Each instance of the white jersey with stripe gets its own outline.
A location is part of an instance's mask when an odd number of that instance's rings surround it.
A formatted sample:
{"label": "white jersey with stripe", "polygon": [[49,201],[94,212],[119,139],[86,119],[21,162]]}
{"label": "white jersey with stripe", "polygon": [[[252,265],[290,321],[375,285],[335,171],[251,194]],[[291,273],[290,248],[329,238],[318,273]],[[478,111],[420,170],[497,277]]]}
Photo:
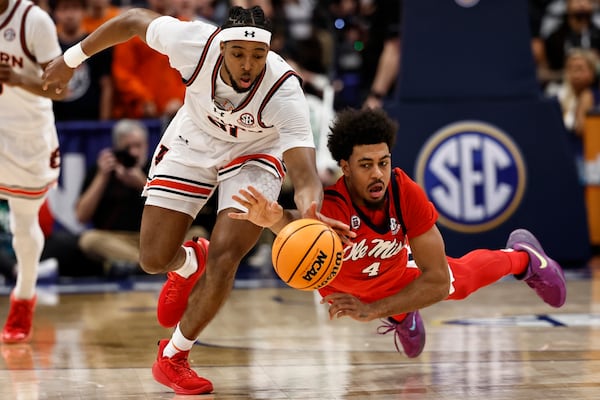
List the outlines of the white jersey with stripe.
{"label": "white jersey with stripe", "polygon": [[[57,136],[52,109],[52,101],[48,98],[36,95],[21,88],[0,83],[0,197],[42,198],[58,178],[60,161]],[[41,77],[43,71],[40,64],[45,64],[61,54],[55,26],[47,13],[27,0],[8,0],[8,7],[0,16],[0,63],[7,63],[20,74]]]}
{"label": "white jersey with stripe", "polygon": [[[62,52],[57,37],[56,28],[49,15],[44,11],[27,0],[8,0],[8,7],[0,16],[0,62],[7,63],[21,74],[32,76],[41,77],[43,71],[40,64],[44,64],[61,55]],[[20,88],[2,84],[0,88],[0,132],[7,131],[18,131],[22,135],[38,136],[50,124],[54,124],[51,99],[39,96]]]}
{"label": "white jersey with stripe", "polygon": [[[187,86],[185,100],[181,113],[186,113],[185,123],[195,125],[194,128],[221,141],[237,144],[261,141],[266,148],[269,141],[279,155],[290,148],[299,147],[315,147],[311,130],[308,106],[298,78],[294,71],[280,56],[273,52],[268,53],[265,71],[258,77],[252,89],[244,93],[237,93],[234,89],[223,82],[219,74],[223,61],[220,52],[220,28],[201,21],[185,22],[166,16],[155,19],[149,26],[146,35],[147,43],[156,50],[168,56],[172,66],[179,70]],[[190,131],[188,126],[184,131]]]}

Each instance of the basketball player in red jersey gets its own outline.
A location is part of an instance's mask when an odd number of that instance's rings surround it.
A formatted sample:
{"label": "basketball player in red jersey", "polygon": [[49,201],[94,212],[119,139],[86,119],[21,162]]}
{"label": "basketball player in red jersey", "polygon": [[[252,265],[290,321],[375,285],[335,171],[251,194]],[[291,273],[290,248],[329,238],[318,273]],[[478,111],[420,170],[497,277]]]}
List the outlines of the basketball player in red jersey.
{"label": "basketball player in red jersey", "polygon": [[[187,86],[184,103],[168,126],[155,151],[148,182],[143,193],[146,198],[141,224],[140,241],[140,265],[148,273],[167,273],[168,278],[161,292],[157,309],[158,319],[164,327],[176,327],[172,337],[159,342],[158,357],[152,368],[154,378],[179,394],[199,394],[211,392],[214,388],[209,380],[199,376],[189,367],[188,354],[197,338],[223,305],[233,286],[236,271],[241,260],[256,242],[263,228],[247,221],[231,220],[227,213],[241,208],[232,198],[239,188],[254,184],[272,201],[278,197],[286,167],[295,190],[295,202],[301,213],[308,212],[312,203],[321,204],[323,193],[316,167],[314,143],[307,104],[297,74],[281,57],[270,51],[270,23],[259,6],[251,8],[232,7],[226,22],[220,28],[201,21],[185,22],[144,9],[131,9],[108,21],[47,66],[44,77],[47,82],[65,87],[78,65],[103,49],[137,36],[155,50],[168,56],[171,66],[179,71]],[[210,250],[206,240],[182,242],[193,220],[218,187],[218,215],[211,235]]]}
{"label": "basketball player in red jersey", "polygon": [[12,244],[17,260],[17,278],[15,287],[10,296],[10,310],[0,338],[5,343],[27,342],[32,333],[32,322],[36,300],[36,284],[40,257],[44,244],[44,236],[39,223],[38,215],[50,189],[56,184],[60,168],[59,145],[52,108],[52,99],[63,99],[67,93],[57,94],[54,90],[44,91],[41,78],[44,67],[53,59],[61,54],[55,26],[50,16],[40,8],[28,0],[0,0],[0,198],[7,199],[10,210],[10,229],[13,236]]}
{"label": "basketball player in red jersey", "polygon": [[[478,289],[511,274],[525,281],[545,302],[554,307],[562,307],[566,298],[566,289],[563,271],[557,263],[547,256],[536,238],[528,231],[521,229],[512,232],[504,250],[475,250],[459,258],[446,257],[443,238],[435,224],[438,213],[421,188],[400,169],[391,167],[391,149],[395,142],[396,124],[381,110],[346,110],[340,112],[328,138],[328,147],[333,157],[340,165],[343,175],[333,186],[326,188],[321,213],[336,220],[347,223],[356,234],[352,244],[345,246],[343,268],[329,285],[319,290],[323,297],[322,302],[330,304],[329,311],[330,318],[348,316],[362,322],[384,317],[384,325],[379,328],[379,333],[395,332],[397,350],[399,340],[408,357],[417,357],[425,345],[425,330],[418,310],[446,299],[463,299]],[[260,226],[268,227],[276,233],[288,223],[300,216],[295,210],[283,210],[279,204],[269,201],[252,186],[233,198],[250,211],[246,213],[230,213],[231,218],[249,220]]]}

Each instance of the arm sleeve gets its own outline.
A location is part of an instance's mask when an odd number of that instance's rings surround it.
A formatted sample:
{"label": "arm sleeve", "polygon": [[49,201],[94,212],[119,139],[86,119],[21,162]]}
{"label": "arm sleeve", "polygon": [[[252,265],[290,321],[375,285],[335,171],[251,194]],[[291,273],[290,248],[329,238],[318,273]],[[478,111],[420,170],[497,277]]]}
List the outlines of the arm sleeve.
{"label": "arm sleeve", "polygon": [[311,128],[308,105],[299,81],[295,76],[291,76],[284,82],[273,97],[266,106],[263,113],[263,120],[277,127],[281,138],[281,151],[284,152],[289,149],[297,147],[306,147],[315,148],[313,133]]}
{"label": "arm sleeve", "polygon": [[56,28],[50,16],[44,11],[35,5],[30,10],[26,18],[26,46],[36,59],[39,64],[44,64],[61,55],[62,53],[58,40]]}

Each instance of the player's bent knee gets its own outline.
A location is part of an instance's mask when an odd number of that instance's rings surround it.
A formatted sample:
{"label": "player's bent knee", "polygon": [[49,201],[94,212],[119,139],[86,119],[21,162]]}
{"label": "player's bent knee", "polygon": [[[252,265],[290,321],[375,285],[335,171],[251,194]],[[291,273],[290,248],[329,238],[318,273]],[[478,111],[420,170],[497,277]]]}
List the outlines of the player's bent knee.
{"label": "player's bent knee", "polygon": [[170,255],[163,253],[159,251],[149,251],[140,249],[140,253],[139,264],[143,271],[149,274],[156,274],[168,272],[168,267],[175,255]]}

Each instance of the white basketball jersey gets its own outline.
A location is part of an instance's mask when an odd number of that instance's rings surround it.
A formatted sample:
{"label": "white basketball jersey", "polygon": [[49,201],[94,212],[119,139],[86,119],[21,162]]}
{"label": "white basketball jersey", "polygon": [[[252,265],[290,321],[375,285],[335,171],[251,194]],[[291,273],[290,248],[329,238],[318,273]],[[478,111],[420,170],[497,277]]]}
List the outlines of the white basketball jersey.
{"label": "white basketball jersey", "polygon": [[256,82],[239,104],[230,104],[227,98],[219,98],[217,91],[217,84],[220,79],[219,72],[223,62],[219,47],[220,42],[218,33],[215,38],[207,43],[206,56],[198,66],[193,76],[186,83],[186,99],[187,106],[203,112],[194,114],[196,123],[206,132],[227,141],[242,142],[259,140],[271,135],[277,135],[277,129],[267,121],[263,119],[262,111],[281,85],[288,79],[298,79],[296,74],[282,58],[273,52],[269,52],[267,56],[267,66]]}
{"label": "white basketball jersey", "polygon": [[308,105],[304,96],[297,73],[275,52],[268,52],[266,67],[248,92],[238,93],[220,79],[220,70],[223,64],[223,58],[220,53],[220,29],[201,21],[183,22],[170,17],[160,17],[150,24],[146,37],[148,44],[156,50],[168,55],[172,66],[180,71],[187,86],[184,104],[182,110],[200,131],[223,141],[231,143],[245,143],[261,141],[272,138],[274,146],[283,151],[293,147],[315,147],[310,124]]}
{"label": "white basketball jersey", "polygon": [[[60,162],[58,139],[54,122],[51,99],[34,94],[18,87],[0,84],[0,197],[42,198],[58,178]],[[20,74],[40,78],[43,72],[40,64],[45,64],[61,54],[56,32],[56,27],[47,13],[27,0],[8,0],[8,7],[0,16],[0,63],[8,64]]]}
{"label": "white basketball jersey", "polygon": [[[20,73],[25,75],[41,77],[43,71],[39,63],[47,63],[61,54],[55,27],[47,13],[27,0],[9,0],[7,10],[0,15],[0,63],[7,63]],[[18,87],[13,87],[5,84],[0,87],[0,131],[18,131],[23,135],[38,135],[50,124],[54,123],[51,99],[36,95]]]}

